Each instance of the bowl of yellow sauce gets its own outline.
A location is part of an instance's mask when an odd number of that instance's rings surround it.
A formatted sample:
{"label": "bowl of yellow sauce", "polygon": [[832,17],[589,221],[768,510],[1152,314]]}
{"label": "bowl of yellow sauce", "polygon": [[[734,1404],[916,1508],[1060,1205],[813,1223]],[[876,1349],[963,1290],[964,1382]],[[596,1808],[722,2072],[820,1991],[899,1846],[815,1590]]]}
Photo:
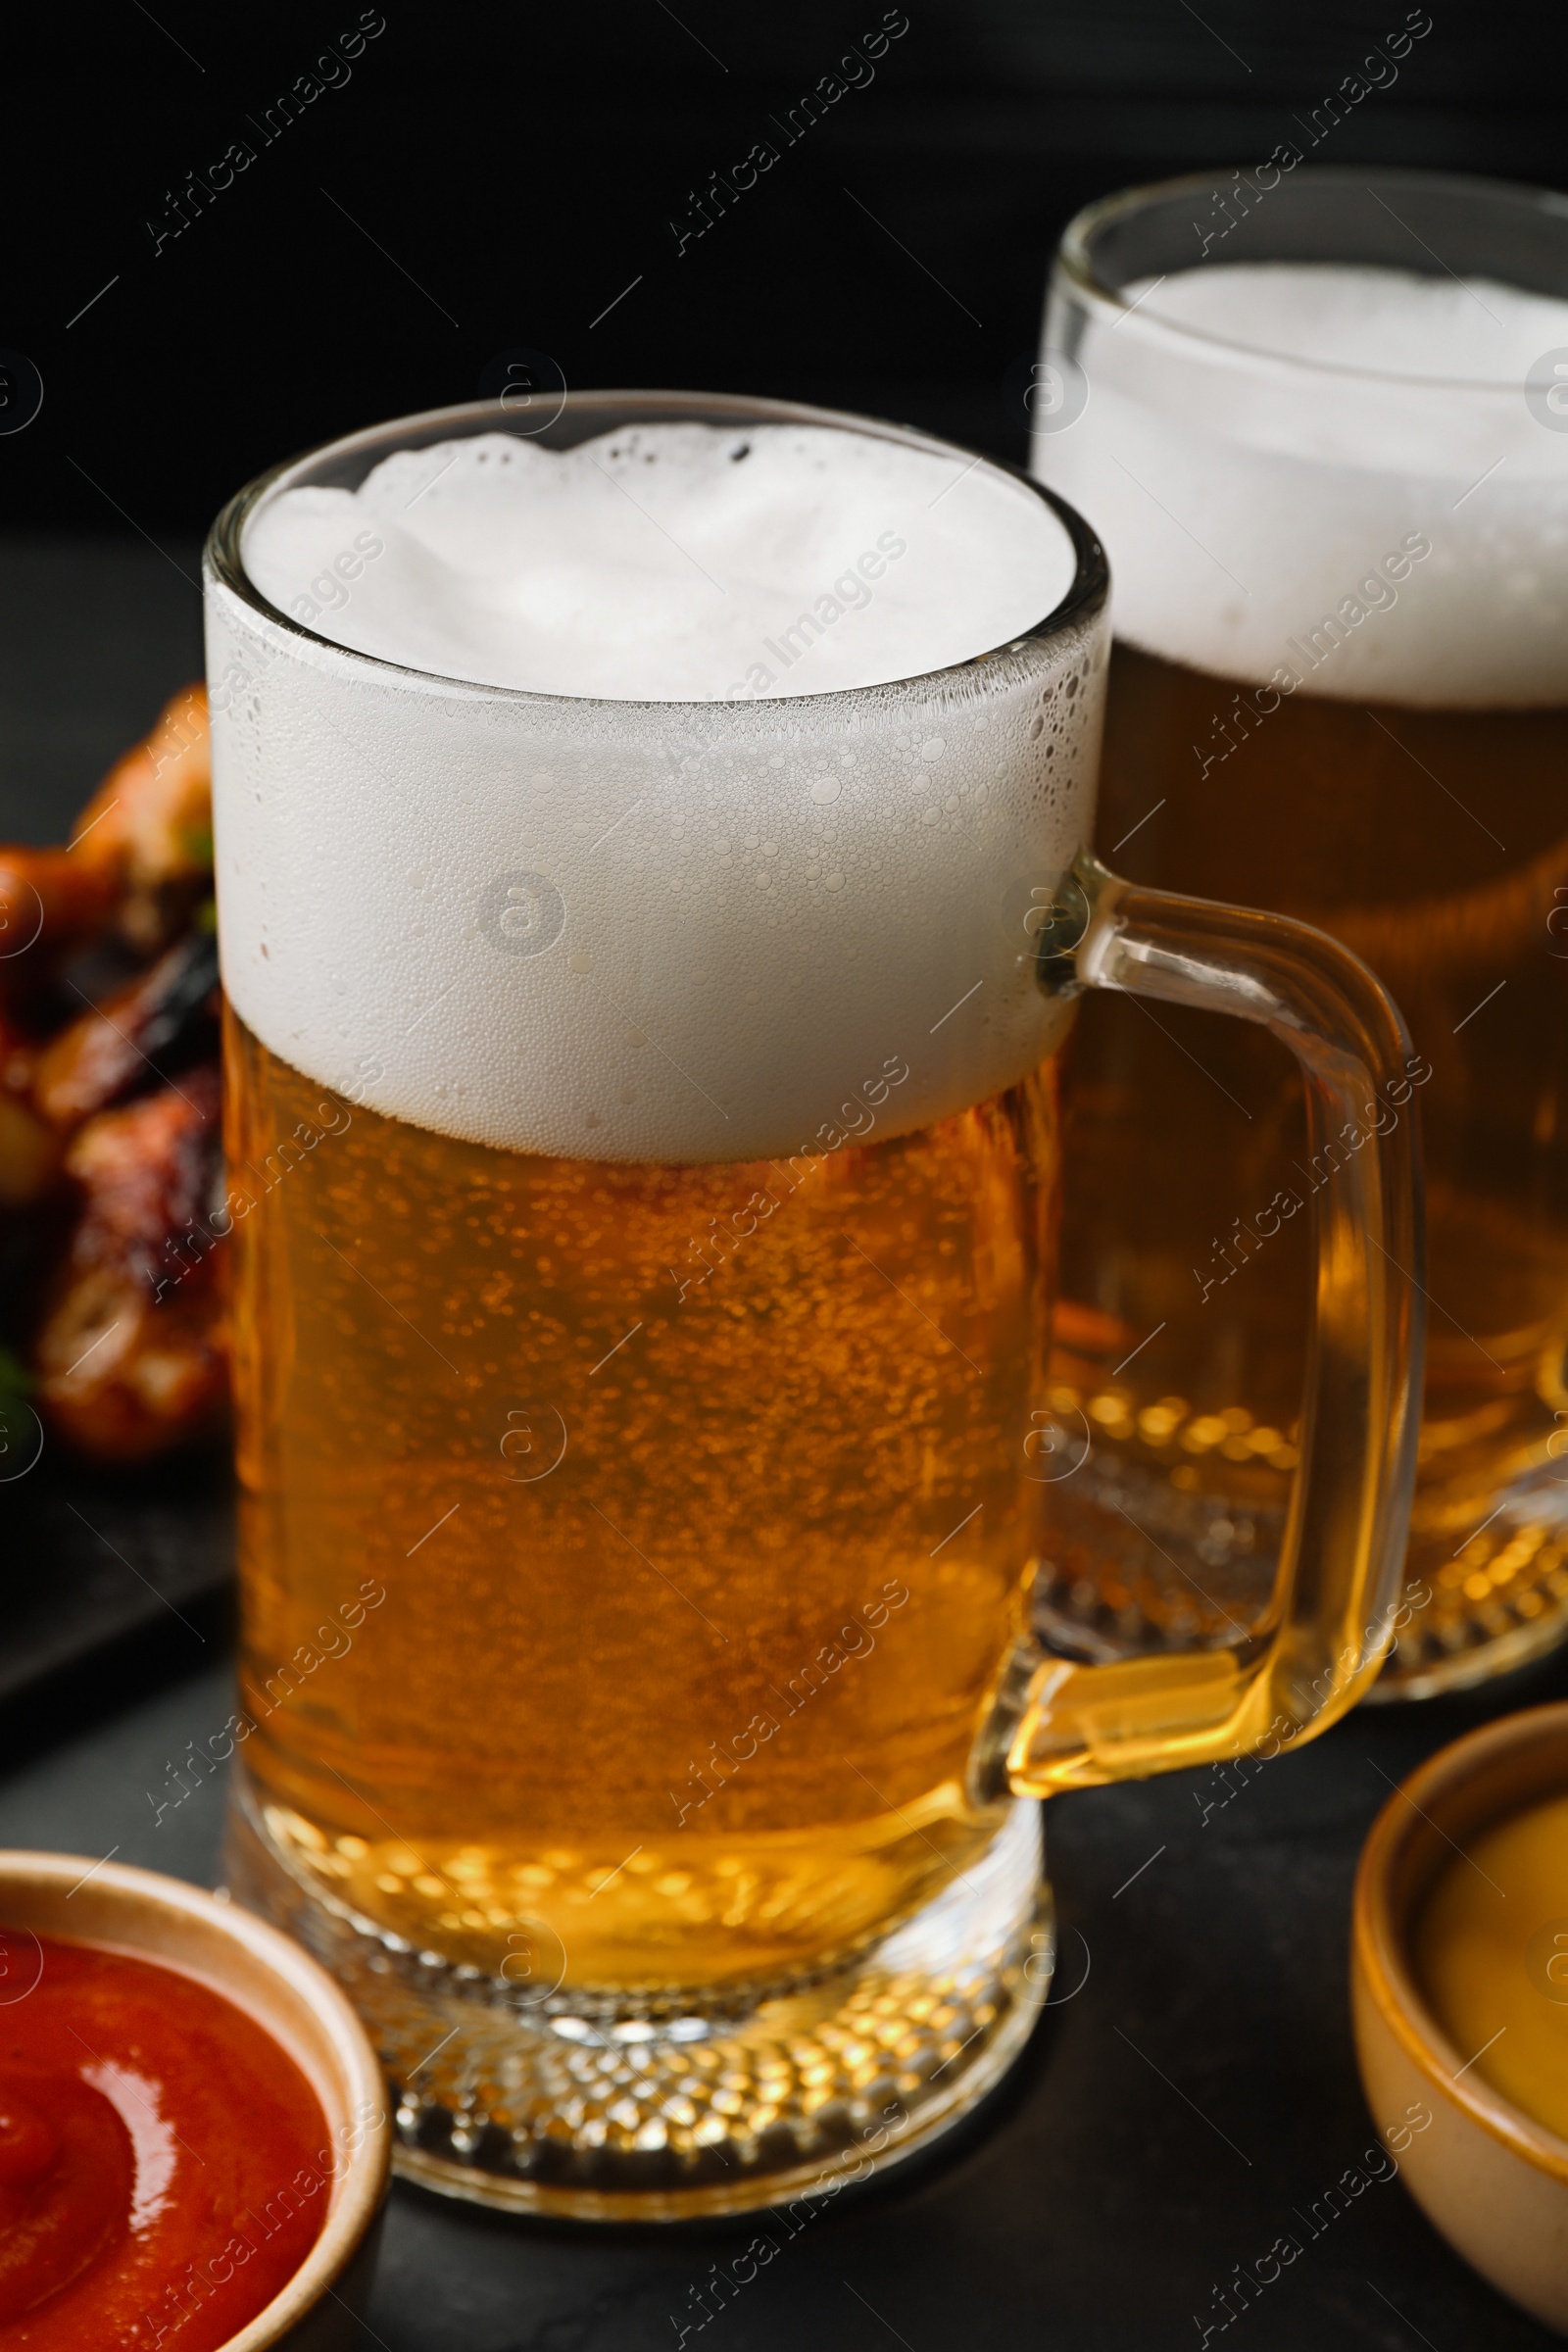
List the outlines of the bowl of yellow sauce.
{"label": "bowl of yellow sauce", "polygon": [[1368,2100],[1378,2121],[1426,2117],[1400,2135],[1405,2183],[1435,2225],[1474,2268],[1544,2324],[1568,2335],[1568,1702],[1502,1717],[1431,1757],[1387,1802],[1367,1838],[1357,1879],[1352,1925],[1351,1984],[1357,2054]]}

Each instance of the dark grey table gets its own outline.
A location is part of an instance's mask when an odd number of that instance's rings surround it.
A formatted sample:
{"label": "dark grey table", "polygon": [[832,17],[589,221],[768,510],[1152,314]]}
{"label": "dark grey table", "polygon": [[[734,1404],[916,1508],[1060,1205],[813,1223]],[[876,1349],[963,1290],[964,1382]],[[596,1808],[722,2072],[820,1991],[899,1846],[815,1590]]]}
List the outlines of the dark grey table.
{"label": "dark grey table", "polygon": [[[895,2342],[924,2352],[1017,2340],[1054,2352],[1145,2352],[1198,2346],[1214,2286],[1265,2252],[1376,2139],[1353,2071],[1346,1986],[1347,1918],[1357,1848],[1394,1777],[1479,1716],[1529,1697],[1568,1694],[1568,1663],[1554,1663],[1529,1688],[1419,1710],[1362,1711],[1304,1751],[1265,1767],[1226,1805],[1217,1776],[1186,1775],[1058,1800],[1047,1825],[1064,1935],[1060,1988],[1012,2081],[940,2152],[840,2199],[797,2234],[704,2332],[716,2352],[795,2352],[804,2341],[864,2352]],[[370,2329],[389,2352],[674,2352],[691,2283],[743,2246],[754,2225],[601,2233],[506,2220],[397,2187]],[[1236,2324],[1257,2352],[1322,2352],[1330,2343],[1398,2352],[1520,2352],[1554,2341],[1497,2298],[1450,2253],[1394,2179],[1368,2189]],[[227,1668],[219,1660],[12,1766],[0,1779],[0,1841],[107,1855],[210,1883],[217,1867],[222,1791],[213,1781],[156,1820],[173,1760],[228,1714]]]}
{"label": "dark grey table", "polygon": [[[915,2352],[1019,2340],[1054,2352],[1147,2352],[1199,2345],[1214,2288],[1260,2256],[1374,2140],[1350,2053],[1346,1976],[1347,1922],[1357,1850],[1392,1780],[1487,1714],[1568,1692],[1568,1657],[1472,1698],[1414,1710],[1363,1710],[1305,1750],[1266,1766],[1227,1801],[1217,1775],[1178,1776],[1059,1800],[1048,1828],[1064,1938],[1059,1990],[1012,2080],[940,2151],[832,2203],[703,2332],[715,2352],[793,2352],[804,2341],[867,2352],[895,2341]],[[222,1792],[214,1781],[157,1819],[172,1761],[229,1712],[220,1584],[226,1535],[209,1474],[177,1471],[143,1493],[59,1479],[46,1509],[0,1493],[0,1841],[108,1855],[209,1882],[217,1869]],[[694,2283],[746,2241],[751,2226],[595,2233],[503,2220],[398,2187],[368,2342],[391,2352],[673,2352]],[[194,599],[175,565],[152,550],[0,544],[0,830],[47,838],[197,660]],[[1522,2352],[1555,2342],[1468,2273],[1392,2179],[1367,2190],[1235,2325],[1256,2352],[1322,2352],[1330,2344],[1406,2352]],[[81,1550],[72,1576],[51,1546],[76,1503],[112,1542],[118,1585]]]}

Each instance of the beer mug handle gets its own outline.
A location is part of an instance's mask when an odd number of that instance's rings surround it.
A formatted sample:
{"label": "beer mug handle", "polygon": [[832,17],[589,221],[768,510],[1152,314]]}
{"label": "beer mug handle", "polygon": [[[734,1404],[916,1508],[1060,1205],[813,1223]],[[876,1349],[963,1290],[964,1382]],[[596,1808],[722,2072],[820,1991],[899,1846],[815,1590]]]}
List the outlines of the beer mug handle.
{"label": "beer mug handle", "polygon": [[1065,991],[1096,987],[1231,1014],[1263,1025],[1298,1056],[1305,1084],[1315,1259],[1315,1310],[1305,1375],[1298,1460],[1275,1589],[1263,1620],[1231,1645],[1092,1665],[1052,1658],[1035,1668],[1006,1762],[1015,1790],[1038,1795],[1278,1748],[1346,1712],[1378,1673],[1397,1604],[1414,1475],[1424,1332],[1423,1233],[1412,1073],[1418,1068],[1399,1011],[1365,965],[1329,936],[1298,921],[1131,885],[1085,857],[1057,897],[1062,928],[1040,939],[1041,984]]}

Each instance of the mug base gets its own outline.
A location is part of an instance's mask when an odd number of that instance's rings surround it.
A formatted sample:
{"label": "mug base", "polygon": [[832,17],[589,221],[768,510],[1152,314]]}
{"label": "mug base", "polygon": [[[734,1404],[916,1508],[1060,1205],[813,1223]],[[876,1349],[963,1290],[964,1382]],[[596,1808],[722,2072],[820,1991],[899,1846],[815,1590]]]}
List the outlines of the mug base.
{"label": "mug base", "polygon": [[831,2196],[923,2148],[966,2114],[1017,2059],[1050,1990],[1054,1942],[1038,1804],[1019,1800],[982,1859],[916,1914],[832,1976],[747,2001],[685,1999],[672,2014],[639,2003],[635,2014],[560,1989],[546,2006],[519,2004],[515,1988],[408,1945],[304,1885],[269,1836],[243,1774],[236,1775],[224,1860],[232,1896],[298,1937],[338,1980],[364,2019],[396,2093],[394,2169],[426,2189],[504,2210],[593,2222],[681,2220],[781,2207],[789,2235],[814,2209],[794,2202]]}

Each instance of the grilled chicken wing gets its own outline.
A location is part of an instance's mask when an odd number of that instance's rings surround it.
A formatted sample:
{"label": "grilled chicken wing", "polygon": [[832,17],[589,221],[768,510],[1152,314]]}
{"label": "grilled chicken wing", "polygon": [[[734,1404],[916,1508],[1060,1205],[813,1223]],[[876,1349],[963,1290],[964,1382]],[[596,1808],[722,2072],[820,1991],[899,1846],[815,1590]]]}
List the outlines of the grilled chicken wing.
{"label": "grilled chicken wing", "polygon": [[177,935],[212,885],[211,761],[205,688],[192,686],[171,700],[146,739],[117,764],[79,817],[69,856],[112,878],[120,933],[136,950],[152,953]]}
{"label": "grilled chicken wing", "polygon": [[88,1118],[66,1152],[65,1174],[79,1191],[80,1206],[66,1264],[53,1289],[31,1351],[40,1404],[57,1430],[98,1460],[137,1462],[220,1427],[227,1398],[220,1247],[207,1223],[220,1162],[220,1079],[216,1065],[186,1070],[174,1086]]}
{"label": "grilled chicken wing", "polygon": [[103,1462],[137,1463],[219,1428],[227,1400],[222,1254],[207,1219],[220,1162],[219,983],[213,927],[210,765],[205,691],[195,686],[172,698],[144,741],[119,761],[81,815],[67,849],[0,848],[0,1345],[20,1343],[36,1378],[36,1400],[53,1431]]}
{"label": "grilled chicken wing", "polygon": [[68,1129],[155,1077],[166,1077],[197,1048],[210,1057],[217,1046],[218,975],[216,938],[206,930],[187,934],[147,970],[56,1033],[36,1055],[31,1091],[34,1104],[52,1126]]}

